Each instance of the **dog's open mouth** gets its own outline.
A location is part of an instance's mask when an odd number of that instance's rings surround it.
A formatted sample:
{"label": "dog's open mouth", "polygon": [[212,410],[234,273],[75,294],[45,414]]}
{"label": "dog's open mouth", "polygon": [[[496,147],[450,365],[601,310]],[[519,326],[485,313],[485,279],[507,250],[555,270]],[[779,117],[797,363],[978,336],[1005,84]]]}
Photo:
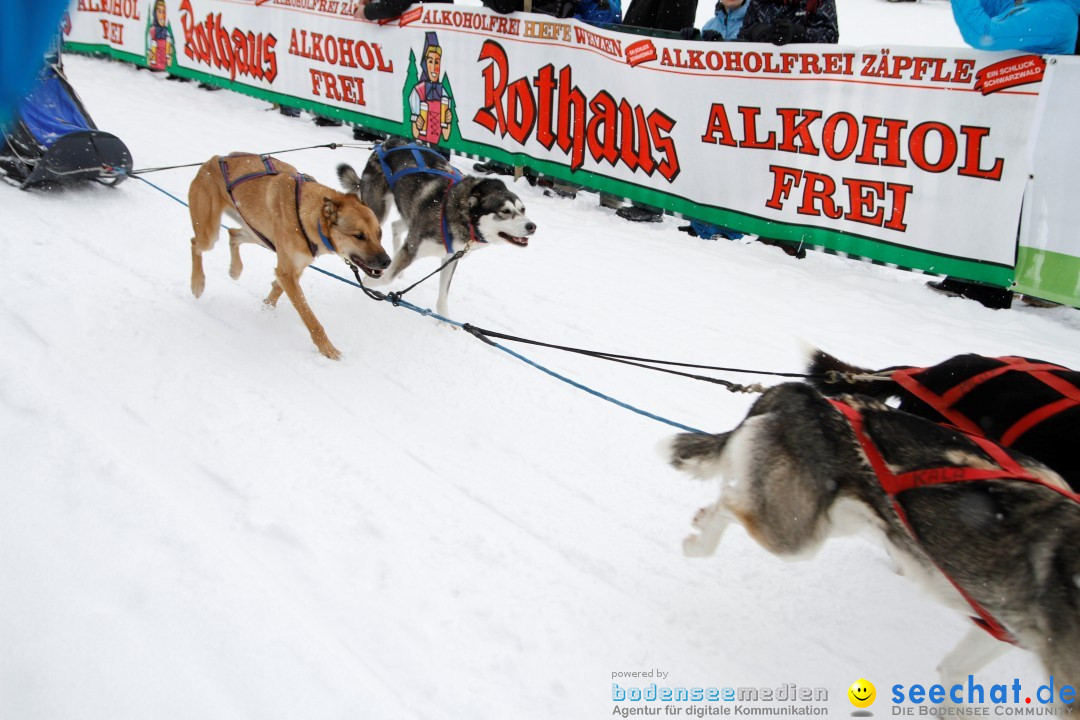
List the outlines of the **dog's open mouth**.
{"label": "dog's open mouth", "polygon": [[499,232],[498,236],[518,246],[527,246],[529,241],[527,237],[519,237],[510,235],[504,232]]}
{"label": "dog's open mouth", "polygon": [[352,254],[344,260],[355,272],[357,268],[361,269],[367,275],[372,278],[380,278],[384,270],[373,268],[365,264],[358,255]]}

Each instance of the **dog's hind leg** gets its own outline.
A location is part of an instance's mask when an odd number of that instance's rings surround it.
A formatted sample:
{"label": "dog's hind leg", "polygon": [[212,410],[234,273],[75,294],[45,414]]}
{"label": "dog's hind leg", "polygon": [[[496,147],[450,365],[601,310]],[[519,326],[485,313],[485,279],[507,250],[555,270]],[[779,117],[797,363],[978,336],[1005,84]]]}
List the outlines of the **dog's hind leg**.
{"label": "dog's hind leg", "polygon": [[969,674],[974,674],[1006,652],[1011,646],[992,637],[988,632],[977,626],[972,626],[953,649],[943,659],[937,668],[942,685],[947,688],[963,683]]}
{"label": "dog's hind leg", "polygon": [[190,286],[193,294],[196,298],[200,297],[205,287],[205,276],[202,259],[202,254],[212,249],[217,240],[223,208],[222,202],[211,189],[205,186],[213,181],[209,176],[209,171],[203,171],[192,182],[189,189],[189,213],[194,234],[191,239],[192,267]]}
{"label": "dog's hind leg", "polygon": [[272,284],[270,292],[264,300],[264,304],[271,307],[276,307],[278,301],[283,292],[282,286],[276,278]]}
{"label": "dog's hind leg", "polygon": [[[1080,687],[1080,615],[1076,610],[1080,596],[1080,561],[1076,561],[1069,540],[1068,545],[1062,544],[1057,547],[1053,562],[1058,565],[1053,574],[1042,583],[1046,588],[1039,601],[1042,619],[1037,624],[1033,639],[1021,638],[1021,645],[1039,655],[1045,669],[1053,679],[1053,684],[1059,689],[1069,685],[1075,688]],[[1073,707],[1078,706],[1074,700]]]}
{"label": "dog's hind leg", "polygon": [[392,231],[393,247],[395,254],[400,250],[404,237],[408,230],[408,226],[405,220],[401,219],[397,219],[391,224]]}
{"label": "dog's hind leg", "polygon": [[692,520],[692,524],[699,532],[688,535],[683,542],[683,553],[689,557],[703,557],[713,554],[718,546],[724,532],[733,519],[721,499],[715,503],[700,509]]}
{"label": "dog's hind leg", "polygon": [[409,266],[417,257],[421,241],[420,237],[410,233],[408,238],[400,248],[395,253],[391,263],[384,272],[382,276],[384,283],[394,279]]}
{"label": "dog's hind leg", "polygon": [[235,280],[239,278],[243,269],[243,265],[239,251],[239,246],[245,243],[263,244],[253,237],[244,228],[229,228],[230,246],[230,254],[231,258],[229,270],[230,277]]}

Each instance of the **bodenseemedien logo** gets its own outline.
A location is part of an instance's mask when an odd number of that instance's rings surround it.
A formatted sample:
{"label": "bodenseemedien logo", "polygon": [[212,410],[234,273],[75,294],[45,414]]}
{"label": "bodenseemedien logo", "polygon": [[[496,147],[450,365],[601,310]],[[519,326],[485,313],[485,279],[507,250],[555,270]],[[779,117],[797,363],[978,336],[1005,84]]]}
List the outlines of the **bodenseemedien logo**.
{"label": "bodenseemedien logo", "polygon": [[704,718],[718,716],[824,717],[829,714],[829,693],[826,688],[801,686],[794,683],[783,683],[777,686],[746,686],[740,687],[699,684],[686,685],[651,682],[645,685],[627,684],[625,678],[655,678],[670,682],[668,673],[657,668],[644,671],[630,671],[618,670],[612,672],[611,696],[613,706],[611,714],[625,718],[638,715],[690,718]]}

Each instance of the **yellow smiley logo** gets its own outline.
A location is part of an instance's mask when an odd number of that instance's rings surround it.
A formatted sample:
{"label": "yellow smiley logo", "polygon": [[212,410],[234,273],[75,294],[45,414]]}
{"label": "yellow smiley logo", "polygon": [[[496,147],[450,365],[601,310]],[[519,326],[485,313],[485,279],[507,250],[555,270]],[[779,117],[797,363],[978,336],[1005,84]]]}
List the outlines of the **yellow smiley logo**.
{"label": "yellow smiley logo", "polygon": [[865,679],[860,678],[848,688],[848,698],[854,706],[858,708],[866,708],[873,704],[876,697],[876,690],[873,684]]}

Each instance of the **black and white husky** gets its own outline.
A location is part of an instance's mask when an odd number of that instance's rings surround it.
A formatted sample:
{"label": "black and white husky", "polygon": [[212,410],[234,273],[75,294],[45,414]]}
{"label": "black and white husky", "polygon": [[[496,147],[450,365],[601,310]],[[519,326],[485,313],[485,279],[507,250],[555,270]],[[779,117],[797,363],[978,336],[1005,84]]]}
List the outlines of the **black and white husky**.
{"label": "black and white husky", "polygon": [[[392,196],[401,218],[392,223],[394,258],[382,277],[382,282],[390,282],[419,257],[440,255],[447,259],[458,251],[498,244],[526,247],[537,226],[526,216],[523,203],[501,180],[464,176],[432,149],[411,144],[399,138],[393,138],[375,148],[360,177],[347,163],[338,166],[338,175],[345,189],[358,195],[374,212],[380,223],[385,221]],[[441,270],[437,312],[445,317],[448,313],[447,296],[456,266],[454,261]]]}
{"label": "black and white husky", "polygon": [[722,475],[720,500],[698,512],[692,524],[699,531],[686,538],[683,547],[688,556],[712,555],[726,527],[736,521],[764,548],[780,556],[808,555],[830,534],[868,528],[883,542],[903,573],[939,599],[977,622],[938,668],[947,689],[999,656],[1012,642],[1036,654],[1059,687],[1080,684],[1080,504],[1058,475],[1039,462],[986,440],[895,410],[867,397],[850,394],[829,400],[807,384],[789,383],[767,390],[736,429],[722,434],[680,434],[667,447],[672,465],[703,478]]}

